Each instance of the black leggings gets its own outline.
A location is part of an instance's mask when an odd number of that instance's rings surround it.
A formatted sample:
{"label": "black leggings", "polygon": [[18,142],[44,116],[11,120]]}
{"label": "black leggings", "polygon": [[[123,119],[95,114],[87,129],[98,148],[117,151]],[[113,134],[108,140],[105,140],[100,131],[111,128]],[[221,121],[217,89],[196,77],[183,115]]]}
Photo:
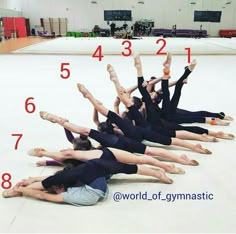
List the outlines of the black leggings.
{"label": "black leggings", "polygon": [[195,126],[183,126],[176,123],[172,122],[162,119],[161,120],[162,126],[167,128],[168,129],[175,129],[176,131],[181,130],[187,131],[198,134],[208,134],[209,131],[207,129]]}
{"label": "black leggings", "polygon": [[113,174],[123,173],[128,174],[136,174],[138,169],[137,165],[129,164],[118,162],[112,152],[108,149],[104,147],[103,153],[100,159],[93,159],[86,162],[85,163],[73,168],[70,170],[62,171],[59,173],[49,177],[41,182],[45,189],[48,189],[55,185],[64,185],[65,188],[71,187],[75,185],[79,182],[88,185],[94,181],[95,179]]}
{"label": "black leggings", "polygon": [[144,154],[146,150],[146,145],[143,144],[135,140],[134,140],[122,135],[117,135],[100,132],[93,129],[90,130],[89,137],[90,137],[98,142],[104,147],[110,147],[119,149],[127,151],[133,153],[135,152],[136,153]]}
{"label": "black leggings", "polygon": [[184,84],[183,81],[188,77],[191,72],[189,69],[190,68],[186,68],[184,74],[180,77],[175,86],[174,94],[173,95],[171,99],[170,101],[170,99],[169,84],[169,80],[162,80],[161,84],[162,86],[163,97],[162,106],[162,117],[166,119],[172,120],[172,115],[174,115],[176,114],[177,106],[178,106],[181,94],[181,91]]}
{"label": "black leggings", "polygon": [[147,115],[147,121],[151,124],[157,126],[159,125],[160,127],[161,109],[157,106],[159,105],[154,104],[150,96],[150,95],[146,89],[147,88],[142,86],[144,79],[143,77],[138,77],[138,88],[140,93],[141,93],[143,101],[144,101],[146,109]]}
{"label": "black leggings", "polygon": [[131,105],[133,106],[128,107],[129,111],[129,116],[135,121],[135,125],[138,126],[151,130],[152,130],[162,135],[172,137],[176,137],[176,133],[175,130],[172,130],[164,128],[160,126],[153,125],[147,122],[140,113],[135,105]]}
{"label": "black leggings", "polygon": [[[222,112],[218,113],[205,111],[190,111],[178,108],[177,107],[176,116],[176,120],[180,123],[191,123],[196,122],[201,123],[205,123],[205,118],[208,117],[215,118],[224,119],[225,114]],[[191,121],[188,119],[193,119],[193,122],[189,122]]]}
{"label": "black leggings", "polygon": [[[144,86],[143,88],[142,85],[142,84],[144,80],[143,77],[138,77],[138,86],[140,93],[141,93],[146,106],[147,114],[147,121],[153,126],[157,126],[162,127],[162,128],[176,131],[179,130],[183,130],[198,134],[208,134],[208,130],[200,127],[190,126],[182,126],[174,122],[169,121],[160,117],[161,113],[160,109],[157,105],[152,102],[150,95]],[[173,100],[173,105],[176,104],[177,100],[177,98],[174,102]]]}
{"label": "black leggings", "polygon": [[162,104],[162,116],[163,118],[174,122],[179,124],[182,123],[205,123],[205,117],[212,117],[219,118],[223,119],[224,117],[222,114],[218,113],[214,113],[203,111],[192,112],[184,110],[182,110],[177,108],[178,106],[181,95],[181,91],[184,84],[183,81],[188,77],[191,72],[188,67],[186,68],[184,73],[177,82],[175,88],[175,90],[171,100],[170,99],[170,94],[168,84],[168,80],[162,80],[163,101]]}
{"label": "black leggings", "polygon": [[171,137],[165,136],[162,135],[150,129],[132,125],[129,120],[123,119],[115,113],[111,111],[109,111],[107,117],[111,122],[117,125],[120,130],[124,133],[124,135],[132,139],[136,140],[140,142],[144,140],[146,140],[158,143],[165,145],[171,145],[172,139],[171,141]]}

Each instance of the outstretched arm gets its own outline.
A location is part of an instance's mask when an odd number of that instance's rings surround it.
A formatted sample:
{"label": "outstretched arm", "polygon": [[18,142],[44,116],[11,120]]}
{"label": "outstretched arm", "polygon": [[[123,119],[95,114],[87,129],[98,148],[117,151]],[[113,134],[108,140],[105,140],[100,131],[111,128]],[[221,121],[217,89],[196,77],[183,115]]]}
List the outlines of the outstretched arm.
{"label": "outstretched arm", "polygon": [[23,196],[27,196],[42,200],[46,200],[47,201],[59,203],[64,202],[63,196],[60,194],[51,194],[46,192],[33,189],[25,187],[17,187],[13,189],[16,190],[14,191],[21,193]]}
{"label": "outstretched arm", "polygon": [[152,92],[152,89],[154,85],[160,82],[162,78],[156,78],[154,79],[150,79],[148,82],[148,84],[146,88],[149,93]]}
{"label": "outstretched arm", "polygon": [[114,112],[119,115],[120,115],[119,108],[120,102],[120,98],[118,97],[117,96],[114,102]]}
{"label": "outstretched arm", "polygon": [[69,142],[73,144],[73,141],[75,137],[73,136],[72,132],[65,128],[64,129],[65,133],[67,138]]}
{"label": "outstretched arm", "polygon": [[[170,81],[168,87],[171,87],[176,85],[177,81],[178,80],[174,81]],[[161,88],[156,91],[158,92],[162,92],[162,88]]]}
{"label": "outstretched arm", "polygon": [[96,125],[98,127],[100,123],[98,113],[98,112],[94,107],[93,116],[93,121]]}

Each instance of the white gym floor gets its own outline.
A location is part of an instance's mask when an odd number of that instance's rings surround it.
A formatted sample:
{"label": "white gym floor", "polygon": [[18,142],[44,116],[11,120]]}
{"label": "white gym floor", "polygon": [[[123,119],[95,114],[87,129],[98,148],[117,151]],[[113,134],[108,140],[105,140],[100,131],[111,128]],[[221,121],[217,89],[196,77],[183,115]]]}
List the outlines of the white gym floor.
{"label": "white gym floor", "polygon": [[[236,216],[236,147],[235,140],[221,140],[217,143],[202,143],[202,145],[212,151],[212,155],[202,155],[175,147],[170,149],[179,154],[185,153],[190,157],[199,161],[200,165],[196,167],[177,165],[187,171],[185,175],[169,175],[175,182],[171,185],[159,183],[155,179],[142,176],[117,175],[112,178],[109,185],[109,195],[106,200],[90,207],[77,207],[65,204],[57,204],[24,197],[6,199],[0,198],[1,215],[0,232],[9,233],[28,233],[111,232],[148,232],[163,233],[230,232],[236,232],[235,220]],[[115,89],[109,78],[106,68],[107,63],[113,64],[122,84],[126,87],[136,84],[136,74],[132,56],[126,57],[120,55],[110,56],[107,50],[101,62],[96,58],[92,58],[88,51],[86,55],[48,55],[56,51],[70,54],[70,42],[77,39],[67,38],[61,38],[15,51],[18,54],[4,55],[0,56],[1,72],[1,77],[0,81],[1,93],[0,137],[1,141],[0,154],[0,176],[6,172],[12,175],[12,184],[30,176],[51,175],[57,168],[43,167],[36,167],[35,163],[40,159],[27,156],[27,150],[34,147],[43,147],[49,150],[58,150],[72,146],[67,141],[63,129],[59,126],[40,119],[38,112],[44,110],[67,118],[72,122],[82,126],[96,127],[92,121],[92,106],[77,90],[76,83],[82,83],[106,106],[111,109],[116,96]],[[188,84],[184,86],[179,107],[191,110],[206,110],[214,112],[222,111],[236,118],[235,102],[236,98],[235,85],[236,63],[236,39],[174,39],[170,38],[167,42],[166,50],[177,54],[187,46],[197,53],[191,53],[191,59],[197,58],[198,63],[194,72],[190,75]],[[160,192],[163,198],[168,194],[213,194],[213,200],[177,200],[173,201],[153,200],[122,200],[115,202],[112,196],[117,192],[132,194],[147,193],[149,197]],[[149,79],[153,75],[160,76],[162,72],[162,63],[166,56],[154,55],[141,55],[145,78]],[[180,77],[187,62],[186,50],[182,55],[173,55],[171,74],[173,80]],[[236,120],[226,127],[197,124],[212,130],[236,134]],[[111,44],[116,43],[113,39],[87,39],[83,39],[84,49],[93,40],[98,41],[97,45],[106,46],[104,40]],[[61,79],[60,74],[61,63],[69,63],[70,75],[69,79]],[[25,111],[25,102],[28,97],[36,108],[34,113],[30,114]],[[142,54],[150,54],[153,46],[135,48]],[[14,149],[18,137],[11,134],[24,134],[18,143],[18,150]],[[118,47],[110,47],[110,54],[117,54]],[[48,54],[34,55],[31,53],[41,53]],[[158,38],[148,39],[155,42]],[[76,45],[73,52],[77,54]]]}

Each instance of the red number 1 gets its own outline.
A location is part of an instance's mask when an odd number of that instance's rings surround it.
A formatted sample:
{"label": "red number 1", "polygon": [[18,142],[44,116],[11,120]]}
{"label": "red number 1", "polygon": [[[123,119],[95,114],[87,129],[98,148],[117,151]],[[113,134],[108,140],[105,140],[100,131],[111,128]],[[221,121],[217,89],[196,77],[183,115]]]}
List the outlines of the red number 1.
{"label": "red number 1", "polygon": [[187,62],[190,63],[191,61],[191,48],[185,48],[186,51],[187,49]]}

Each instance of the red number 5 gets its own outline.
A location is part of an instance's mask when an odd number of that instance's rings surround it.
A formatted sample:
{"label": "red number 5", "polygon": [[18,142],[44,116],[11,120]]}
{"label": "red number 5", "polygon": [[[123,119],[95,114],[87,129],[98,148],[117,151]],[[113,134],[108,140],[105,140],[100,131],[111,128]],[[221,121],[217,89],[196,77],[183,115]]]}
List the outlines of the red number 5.
{"label": "red number 5", "polygon": [[68,66],[71,64],[69,63],[61,63],[61,67],[60,72],[61,70],[61,76],[60,74],[61,78],[66,79],[68,79],[70,76],[70,70],[64,66]]}

